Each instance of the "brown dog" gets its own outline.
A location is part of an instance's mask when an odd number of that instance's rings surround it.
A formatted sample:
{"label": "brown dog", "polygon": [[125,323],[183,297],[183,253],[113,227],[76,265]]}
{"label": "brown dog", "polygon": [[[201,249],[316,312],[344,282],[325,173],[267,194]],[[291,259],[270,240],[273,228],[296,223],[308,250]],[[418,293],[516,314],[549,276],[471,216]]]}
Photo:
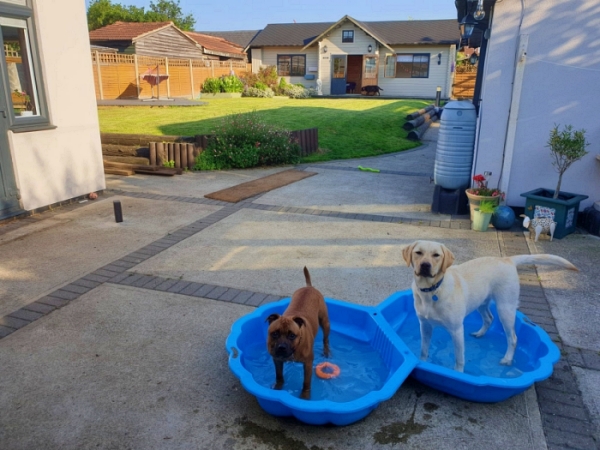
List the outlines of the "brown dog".
{"label": "brown dog", "polygon": [[329,340],[330,324],[326,305],[323,296],[317,289],[313,288],[308,270],[304,266],[304,271],[307,287],[301,288],[294,292],[290,303],[283,315],[272,314],[265,320],[269,322],[267,348],[274,361],[276,374],[276,382],[274,389],[282,389],[284,383],[283,372],[283,363],[289,361],[302,362],[304,369],[304,380],[301,398],[310,400],[311,383],[314,355],[314,340],[317,334],[319,324],[323,330],[323,340],[324,356],[329,358]]}

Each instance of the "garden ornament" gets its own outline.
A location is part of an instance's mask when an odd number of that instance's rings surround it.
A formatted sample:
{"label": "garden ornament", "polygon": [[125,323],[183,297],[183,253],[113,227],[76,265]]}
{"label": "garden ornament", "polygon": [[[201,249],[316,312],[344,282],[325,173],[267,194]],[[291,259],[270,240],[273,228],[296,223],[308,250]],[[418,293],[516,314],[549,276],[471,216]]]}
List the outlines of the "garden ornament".
{"label": "garden ornament", "polygon": [[519,217],[524,217],[523,224],[524,229],[528,227],[530,236],[532,239],[535,232],[535,242],[537,242],[540,234],[543,233],[550,235],[550,241],[552,241],[554,232],[557,224],[554,220],[554,216],[555,210],[552,208],[542,207],[535,205],[534,219],[531,219],[527,216],[523,214]]}

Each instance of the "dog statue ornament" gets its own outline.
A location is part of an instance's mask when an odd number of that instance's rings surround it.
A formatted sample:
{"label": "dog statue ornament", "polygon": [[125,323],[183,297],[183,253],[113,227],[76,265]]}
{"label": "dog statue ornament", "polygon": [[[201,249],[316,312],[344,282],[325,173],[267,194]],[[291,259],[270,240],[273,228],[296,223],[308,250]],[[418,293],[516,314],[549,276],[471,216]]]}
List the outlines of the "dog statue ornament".
{"label": "dog statue ornament", "polygon": [[524,217],[523,223],[523,227],[529,229],[530,238],[533,238],[535,232],[535,242],[537,242],[541,233],[550,234],[550,241],[552,241],[554,232],[557,224],[554,220],[555,213],[555,209],[536,205],[533,220],[524,214],[519,217]]}

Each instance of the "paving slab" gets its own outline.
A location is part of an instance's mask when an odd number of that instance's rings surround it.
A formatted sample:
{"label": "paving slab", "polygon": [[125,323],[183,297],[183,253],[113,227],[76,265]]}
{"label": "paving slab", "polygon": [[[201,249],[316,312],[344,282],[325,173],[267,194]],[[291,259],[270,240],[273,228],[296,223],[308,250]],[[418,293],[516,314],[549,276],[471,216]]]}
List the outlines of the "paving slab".
{"label": "paving slab", "polygon": [[533,390],[499,404],[476,404],[447,396],[410,380],[390,399],[360,422],[343,428],[306,426],[294,420],[273,417],[263,412],[253,397],[246,393],[228,369],[224,343],[232,322],[253,309],[242,305],[121,286],[103,285],[60,310],[5,338],[0,343],[0,403],[5,414],[0,414],[0,441],[6,449],[85,449],[90,448],[141,449],[322,449],[409,448],[467,449],[484,445],[489,449],[545,449]]}
{"label": "paving slab", "polygon": [[[10,232],[0,234],[0,248],[3,255],[11,255],[0,260],[0,317],[10,313],[46,294],[160,238],[169,232],[220,209],[220,207],[205,205],[193,205],[164,201],[153,201],[128,197],[113,196],[92,202],[83,207],[23,226]],[[113,203],[116,199],[121,201],[124,218],[122,223],[115,223]]]}
{"label": "paving slab", "polygon": [[376,305],[398,290],[409,289],[412,282],[412,272],[403,261],[401,251],[403,246],[417,239],[443,240],[455,253],[459,262],[478,256],[498,254],[498,246],[495,233],[475,233],[469,230],[454,230],[389,223],[342,219],[324,216],[281,213],[248,209],[243,209],[220,221],[218,225],[193,236],[135,267],[133,271],[162,277],[231,287],[286,296],[304,285],[303,266],[308,266],[313,284],[326,296],[365,305]]}

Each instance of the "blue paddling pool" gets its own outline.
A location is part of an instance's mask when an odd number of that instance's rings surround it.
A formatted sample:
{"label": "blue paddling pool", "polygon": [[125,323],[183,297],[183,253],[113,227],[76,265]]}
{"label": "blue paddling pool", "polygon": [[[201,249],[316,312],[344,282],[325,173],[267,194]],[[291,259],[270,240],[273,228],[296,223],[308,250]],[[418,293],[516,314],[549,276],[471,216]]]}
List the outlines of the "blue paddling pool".
{"label": "blue paddling pool", "polygon": [[322,356],[322,333],[320,329],[315,342],[315,368],[319,363],[327,361],[339,367],[340,373],[336,378],[322,379],[313,374],[311,400],[299,399],[303,378],[303,372],[301,363],[284,363],[284,390],[274,390],[275,376],[274,364],[266,348],[267,330],[268,325],[264,320],[272,313],[282,313],[289,304],[290,298],[274,303],[265,305],[235,322],[225,345],[229,354],[229,366],[248,392],[255,395],[261,407],[269,413],[278,416],[293,416],[306,423],[319,425],[324,424],[347,425],[363,418],[382,401],[391,398],[415,366],[418,360],[407,347],[383,320],[375,309],[326,298],[331,326],[330,341],[331,357],[327,359]]}
{"label": "blue paddling pool", "polygon": [[474,338],[469,334],[481,327],[481,318],[476,311],[465,318],[465,353],[466,361],[464,373],[453,371],[454,359],[452,340],[446,330],[440,327],[434,330],[428,361],[419,361],[420,347],[419,323],[414,310],[412,291],[406,290],[394,294],[376,307],[366,307],[326,298],[331,326],[330,343],[332,356],[326,360],[322,355],[322,333],[320,329],[315,342],[315,367],[322,362],[329,362],[339,367],[339,376],[327,379],[318,378],[313,372],[311,400],[299,399],[303,380],[303,372],[301,363],[284,363],[285,383],[282,390],[274,390],[275,376],[274,364],[266,346],[268,324],[265,319],[272,313],[282,314],[290,302],[289,298],[263,306],[236,321],[226,342],[230,368],[248,392],[256,397],[259,404],[266,412],[276,416],[293,416],[305,423],[319,425],[330,423],[336,425],[347,425],[362,419],[383,401],[392,397],[409,374],[424,384],[457,397],[476,402],[498,402],[523,392],[535,382],[549,377],[560,355],[559,350],[542,329],[531,322],[522,313],[517,313],[515,328],[518,342],[513,365],[503,366],[498,363],[506,351],[506,339],[493,304],[491,309],[494,316],[494,323],[482,338]]}
{"label": "blue paddling pool", "polygon": [[[518,341],[513,363],[510,367],[498,364],[506,352],[507,343],[504,331],[498,318],[495,306],[492,301],[491,310],[495,320],[486,334],[478,339],[469,334],[480,329],[482,322],[480,315],[476,311],[467,316],[464,322],[465,330],[465,371],[461,373],[454,370],[454,353],[452,341],[448,332],[442,327],[435,327],[432,338],[428,361],[419,361],[411,376],[423,383],[439,390],[467,400],[478,402],[498,402],[523,392],[535,382],[546,379],[552,374],[553,366],[559,359],[560,353],[545,331],[533,323],[523,313],[517,312],[515,328]],[[377,307],[386,321],[416,356],[420,355],[420,338],[419,323],[414,309],[412,291],[408,290],[395,293]]]}

